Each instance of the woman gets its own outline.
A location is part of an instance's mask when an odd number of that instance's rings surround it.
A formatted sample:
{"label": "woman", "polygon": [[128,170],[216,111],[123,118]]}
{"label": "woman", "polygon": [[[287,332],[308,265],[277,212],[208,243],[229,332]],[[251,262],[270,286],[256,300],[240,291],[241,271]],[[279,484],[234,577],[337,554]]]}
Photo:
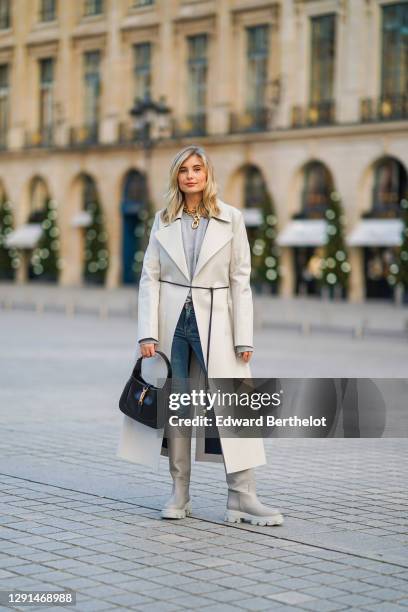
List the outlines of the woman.
{"label": "woman", "polygon": [[[250,252],[242,212],[218,199],[212,164],[202,147],[188,146],[176,155],[171,165],[166,208],[156,213],[143,263],[138,300],[138,339],[143,359],[153,357],[157,348],[171,357],[174,384],[182,385],[188,379],[193,380],[194,389],[203,388],[207,373],[209,378],[251,378],[249,362],[253,353],[253,308],[250,284]],[[253,468],[266,463],[263,440],[252,438],[234,438],[223,436],[220,430],[218,439],[207,435],[206,428],[197,428],[196,460],[224,461],[228,491],[226,520],[232,522],[249,521],[253,524],[282,524],[283,518],[279,511],[261,504],[256,495]],[[170,426],[158,431],[142,425],[125,416],[117,456],[151,466],[158,466],[159,454],[168,455],[170,472],[173,480],[173,493],[160,514],[164,518],[183,518],[192,512],[189,491],[191,464],[191,426]]]}

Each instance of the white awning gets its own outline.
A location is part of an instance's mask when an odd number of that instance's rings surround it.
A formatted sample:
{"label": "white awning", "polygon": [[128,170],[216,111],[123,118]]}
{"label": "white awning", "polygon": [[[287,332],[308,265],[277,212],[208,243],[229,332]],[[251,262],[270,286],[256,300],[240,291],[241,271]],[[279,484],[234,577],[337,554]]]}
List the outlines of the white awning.
{"label": "white awning", "polygon": [[301,220],[291,220],[279,234],[277,238],[278,245],[283,246],[323,246],[327,241],[326,237],[327,233],[327,221],[319,219],[308,220],[305,219]]}
{"label": "white awning", "polygon": [[42,234],[42,228],[41,224],[33,223],[29,223],[21,226],[10,232],[5,238],[5,243],[8,248],[27,249],[31,249],[36,246]]}
{"label": "white awning", "polygon": [[92,219],[91,215],[88,211],[82,210],[74,215],[71,221],[71,226],[74,227],[88,227],[92,224]]}
{"label": "white awning", "polygon": [[262,210],[259,208],[243,208],[242,211],[243,216],[246,227],[257,227],[261,225],[263,221]]}
{"label": "white awning", "polygon": [[350,246],[399,246],[402,241],[403,222],[399,219],[364,219],[359,222],[346,239],[346,243]]}

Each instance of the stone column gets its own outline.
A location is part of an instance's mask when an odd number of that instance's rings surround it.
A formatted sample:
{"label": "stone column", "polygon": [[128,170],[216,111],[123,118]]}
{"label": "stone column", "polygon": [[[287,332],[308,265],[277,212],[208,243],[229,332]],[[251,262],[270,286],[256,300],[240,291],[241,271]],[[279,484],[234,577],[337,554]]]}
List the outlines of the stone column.
{"label": "stone column", "polygon": [[285,247],[281,249],[280,265],[282,269],[282,275],[280,283],[280,289],[279,294],[283,297],[291,297],[294,295],[295,279],[294,261],[294,257],[293,248]]}
{"label": "stone column", "polygon": [[365,299],[365,283],[364,272],[363,249],[358,247],[349,248],[349,262],[351,266],[349,284],[348,301],[356,303],[362,303]]}
{"label": "stone column", "polygon": [[14,0],[12,14],[15,42],[13,60],[11,65],[10,110],[10,123],[9,138],[8,142],[10,149],[20,149],[24,144],[27,110],[27,104],[29,104],[25,91],[27,66],[25,41],[28,31],[28,27],[30,19],[30,11],[28,11],[24,0]]}
{"label": "stone column", "polygon": [[229,132],[229,117],[231,106],[230,102],[232,97],[231,86],[231,82],[233,77],[231,63],[232,43],[233,45],[231,28],[229,4],[228,0],[219,0],[217,3],[217,10],[216,29],[213,41],[216,46],[211,55],[215,58],[214,67],[215,74],[214,75],[215,90],[213,96],[213,106],[209,120],[209,132],[212,134],[221,134]]}
{"label": "stone column", "polygon": [[107,42],[103,57],[102,92],[102,107],[100,133],[100,138],[101,142],[114,142],[117,138],[117,134],[121,103],[121,87],[112,85],[115,83],[119,85],[120,81],[121,62],[120,49],[120,14],[121,10],[120,3],[115,0],[109,0],[106,2],[107,32]]}

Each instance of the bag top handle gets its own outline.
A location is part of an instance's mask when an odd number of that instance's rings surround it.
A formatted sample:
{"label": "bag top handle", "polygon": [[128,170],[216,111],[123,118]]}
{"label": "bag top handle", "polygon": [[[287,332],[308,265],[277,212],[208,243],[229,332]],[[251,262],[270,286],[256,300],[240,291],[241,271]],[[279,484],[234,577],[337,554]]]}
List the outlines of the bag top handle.
{"label": "bag top handle", "polygon": [[[156,354],[160,355],[166,364],[167,368],[167,378],[172,378],[172,369],[171,364],[165,353],[159,350],[155,350],[155,354]],[[137,361],[134,368],[133,373],[133,375],[137,378],[141,377],[142,379],[141,373],[141,369],[143,357],[140,357]]]}

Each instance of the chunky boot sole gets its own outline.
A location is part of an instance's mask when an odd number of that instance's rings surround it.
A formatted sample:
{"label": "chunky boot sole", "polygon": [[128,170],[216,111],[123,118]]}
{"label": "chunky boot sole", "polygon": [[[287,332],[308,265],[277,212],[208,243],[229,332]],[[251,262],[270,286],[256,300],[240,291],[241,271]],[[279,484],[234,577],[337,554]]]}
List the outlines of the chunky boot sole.
{"label": "chunky boot sole", "polygon": [[270,516],[258,516],[239,511],[231,510],[226,510],[224,521],[233,523],[248,522],[254,525],[262,526],[271,525],[281,525],[284,523],[282,514],[278,513]]}
{"label": "chunky boot sole", "polygon": [[170,508],[161,510],[161,518],[170,519],[183,519],[187,517],[185,516],[190,516],[192,512],[192,507],[191,502],[188,502],[184,508],[180,509]]}

